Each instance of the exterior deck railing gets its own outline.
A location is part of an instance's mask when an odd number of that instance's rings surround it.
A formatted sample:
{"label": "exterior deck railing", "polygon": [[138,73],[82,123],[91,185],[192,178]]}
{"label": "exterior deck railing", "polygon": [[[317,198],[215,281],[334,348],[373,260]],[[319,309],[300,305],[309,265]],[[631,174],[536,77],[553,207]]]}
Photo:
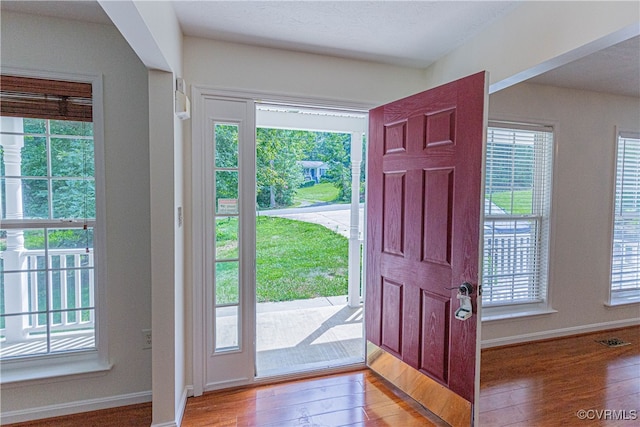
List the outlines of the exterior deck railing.
{"label": "exterior deck railing", "polygon": [[[3,295],[0,314],[5,315],[0,324],[0,333],[5,344],[16,341],[15,337],[20,336],[26,339],[38,335],[68,331],[90,330],[93,334],[95,322],[95,297],[93,253],[80,249],[21,250],[18,259],[19,270],[9,270],[4,260],[0,259],[0,266],[6,274],[1,275],[0,287]],[[22,334],[8,334],[5,329],[11,318],[21,317]],[[7,297],[11,287],[20,289],[20,296]]]}

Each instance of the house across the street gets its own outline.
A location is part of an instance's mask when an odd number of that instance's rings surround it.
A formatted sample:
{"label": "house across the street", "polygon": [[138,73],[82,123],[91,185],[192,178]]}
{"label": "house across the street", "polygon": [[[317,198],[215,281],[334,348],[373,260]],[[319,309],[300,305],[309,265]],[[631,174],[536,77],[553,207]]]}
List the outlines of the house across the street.
{"label": "house across the street", "polygon": [[325,175],[328,169],[327,165],[321,161],[317,161],[305,160],[299,162],[303,168],[303,173],[305,181],[313,181],[318,184],[321,178],[321,177]]}

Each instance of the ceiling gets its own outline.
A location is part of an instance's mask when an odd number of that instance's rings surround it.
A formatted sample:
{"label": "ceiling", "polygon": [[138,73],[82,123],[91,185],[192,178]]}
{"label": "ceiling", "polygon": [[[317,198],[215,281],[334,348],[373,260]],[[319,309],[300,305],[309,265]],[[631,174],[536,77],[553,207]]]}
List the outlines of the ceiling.
{"label": "ceiling", "polygon": [[[518,1],[249,1],[174,1],[173,6],[184,34],[190,36],[371,61],[411,67],[424,68],[464,43],[486,27],[518,6]],[[531,79],[535,83],[640,97],[640,37],[636,37]],[[1,0],[0,9],[108,24],[110,20],[96,1],[23,1]]]}
{"label": "ceiling", "polygon": [[529,82],[541,84],[610,93],[627,96],[640,97],[640,36],[632,38],[612,46],[530,79]]}
{"label": "ceiling", "polygon": [[181,1],[172,3],[185,35],[265,46],[387,63],[404,66],[424,68],[460,45],[513,8],[516,2],[500,1],[326,1],[230,1],[224,2]]}

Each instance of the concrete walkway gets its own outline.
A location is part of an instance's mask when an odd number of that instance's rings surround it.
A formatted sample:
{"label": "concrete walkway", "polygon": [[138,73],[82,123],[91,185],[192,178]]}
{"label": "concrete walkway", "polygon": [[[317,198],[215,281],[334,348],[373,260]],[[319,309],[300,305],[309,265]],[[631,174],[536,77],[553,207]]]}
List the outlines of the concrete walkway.
{"label": "concrete walkway", "polygon": [[[332,204],[328,205],[322,205],[306,207],[261,211],[257,212],[257,216],[276,216],[296,220],[318,224],[349,238],[351,209],[351,204]],[[363,235],[364,225],[364,205],[360,203],[359,212],[360,217],[359,222],[359,231],[361,237]]]}
{"label": "concrete walkway", "polygon": [[[303,371],[360,363],[364,360],[364,353],[362,317],[362,306],[352,308],[347,306],[347,296],[334,296],[284,302],[257,303],[256,362],[258,376],[265,377]],[[259,211],[257,216],[274,216],[318,224],[349,238],[351,215],[351,204],[335,204],[275,210]],[[362,238],[364,227],[364,207],[361,203],[359,210],[359,231]]]}
{"label": "concrete walkway", "polygon": [[257,372],[260,377],[287,374],[300,371],[326,368],[364,362],[363,323],[363,306],[352,308],[348,306],[346,296],[335,297],[324,297],[295,301],[257,304],[256,357]]}

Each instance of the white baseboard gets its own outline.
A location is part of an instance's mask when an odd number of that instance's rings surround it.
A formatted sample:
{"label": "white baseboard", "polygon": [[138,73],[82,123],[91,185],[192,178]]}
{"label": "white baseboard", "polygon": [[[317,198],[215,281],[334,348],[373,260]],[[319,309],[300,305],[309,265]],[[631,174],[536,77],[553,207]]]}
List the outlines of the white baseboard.
{"label": "white baseboard", "polygon": [[180,401],[178,405],[176,417],[178,427],[179,426],[180,426],[183,418],[186,407],[187,401],[187,397],[193,392],[190,392],[191,388],[192,387],[186,386],[183,391]]}
{"label": "white baseboard", "polygon": [[140,392],[108,397],[84,400],[20,410],[3,412],[0,415],[0,425],[36,420],[40,419],[67,415],[110,408],[135,404],[146,403],[152,401],[152,396],[151,391]]}
{"label": "white baseboard", "polygon": [[488,348],[548,339],[561,337],[570,335],[574,335],[632,326],[640,325],[640,319],[627,319],[623,320],[572,327],[519,335],[486,340],[482,340],[481,344],[481,348]]}
{"label": "white baseboard", "polygon": [[159,423],[153,423],[150,427],[180,427],[184,414],[186,407],[187,400],[188,396],[192,395],[193,386],[186,386],[184,389],[177,407],[176,410],[176,416],[174,421]]}
{"label": "white baseboard", "polygon": [[[84,400],[13,411],[8,411],[0,413],[0,425],[31,421],[47,418],[69,415],[98,410],[143,403],[152,402],[152,395],[151,391],[142,392],[101,398]],[[153,424],[152,427],[179,427],[183,418],[188,396],[193,395],[193,386],[187,386],[183,391],[177,409],[176,420],[167,423]]]}
{"label": "white baseboard", "polygon": [[178,425],[175,421],[171,421],[169,422],[159,423],[155,423],[151,424],[151,427],[179,427],[179,423]]}

